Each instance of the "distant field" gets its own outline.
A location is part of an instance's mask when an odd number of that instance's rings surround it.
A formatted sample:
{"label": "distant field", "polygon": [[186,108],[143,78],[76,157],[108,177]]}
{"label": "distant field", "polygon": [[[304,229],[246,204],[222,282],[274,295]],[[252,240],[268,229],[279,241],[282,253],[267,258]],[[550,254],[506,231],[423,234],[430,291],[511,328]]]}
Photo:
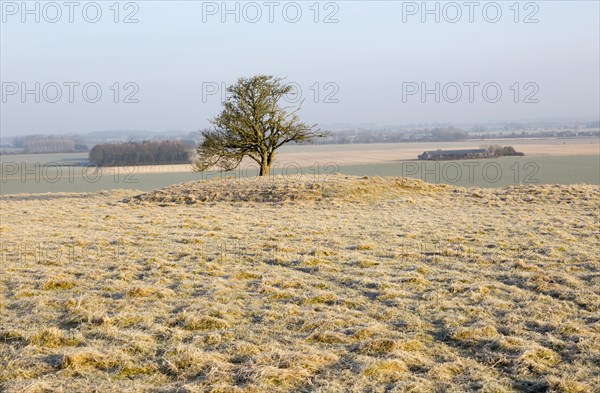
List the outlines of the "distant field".
{"label": "distant field", "polygon": [[345,166],[341,167],[341,172],[353,175],[384,176],[399,176],[415,178],[436,184],[440,183],[468,187],[504,187],[513,185],[526,184],[600,184],[600,155],[595,156],[569,157],[507,157],[496,159],[449,161],[430,162],[416,161],[395,163]]}
{"label": "distant field", "polygon": [[[273,173],[277,175],[294,176],[301,174],[325,177],[337,172],[353,175],[384,176],[402,176],[416,178],[433,183],[442,183],[462,186],[499,187],[522,184],[600,184],[600,155],[580,156],[541,156],[509,157],[496,159],[430,162],[393,160],[364,164],[339,164],[334,155],[321,161],[286,161],[286,154],[282,153]],[[87,192],[117,189],[132,189],[149,190],[187,181],[218,177],[239,177],[256,176],[257,172],[254,166],[244,166],[239,170],[228,173],[193,173],[189,165],[177,165],[98,169],[93,166],[86,166],[87,161],[83,155],[46,155],[2,156],[1,194],[61,192]],[[47,165],[40,164],[36,170],[35,162],[51,164]],[[349,152],[336,152],[342,157]]]}
{"label": "distant field", "polygon": [[598,368],[600,356],[599,186],[525,186],[506,189],[465,189],[394,178],[356,178],[341,175],[324,178],[220,180],[185,184],[146,194],[131,190],[84,194],[2,196],[0,290],[0,392],[80,392],[248,392],[532,392],[592,393],[600,391]]}

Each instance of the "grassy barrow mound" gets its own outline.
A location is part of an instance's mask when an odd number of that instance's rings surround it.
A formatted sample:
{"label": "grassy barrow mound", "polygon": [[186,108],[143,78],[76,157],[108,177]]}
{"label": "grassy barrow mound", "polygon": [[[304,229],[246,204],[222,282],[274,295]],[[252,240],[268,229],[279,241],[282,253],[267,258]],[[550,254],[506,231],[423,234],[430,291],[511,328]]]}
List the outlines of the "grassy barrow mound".
{"label": "grassy barrow mound", "polygon": [[281,203],[299,201],[328,201],[339,200],[355,202],[368,201],[383,199],[393,199],[409,192],[416,192],[433,193],[448,190],[452,187],[444,185],[434,185],[416,179],[400,178],[361,177],[338,175],[332,176],[326,179],[317,180],[312,176],[302,176],[288,177],[280,176],[264,178],[220,179],[188,182],[149,192],[125,199],[126,203],[140,203],[147,202],[165,204],[191,204],[211,202],[238,202]]}

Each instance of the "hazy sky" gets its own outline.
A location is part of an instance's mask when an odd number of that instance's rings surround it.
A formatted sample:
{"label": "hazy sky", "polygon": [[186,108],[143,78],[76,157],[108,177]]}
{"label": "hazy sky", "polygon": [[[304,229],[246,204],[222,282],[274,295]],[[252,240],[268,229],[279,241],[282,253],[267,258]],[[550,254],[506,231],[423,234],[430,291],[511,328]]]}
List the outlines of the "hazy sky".
{"label": "hazy sky", "polygon": [[[323,124],[342,123],[396,124],[446,122],[524,121],[565,116],[599,118],[600,52],[599,1],[564,1],[512,2],[430,2],[426,5],[431,11],[438,7],[439,24],[433,14],[423,14],[421,2],[346,1],[330,2],[227,2],[229,14],[223,13],[223,2],[167,1],[121,2],[117,14],[113,2],[79,2],[71,9],[61,1],[48,5],[43,2],[27,2],[31,15],[23,12],[21,2],[2,1],[1,60],[2,101],[0,127],[3,136],[36,133],[69,133],[122,129],[159,131],[176,129],[192,131],[208,126],[207,119],[218,113],[222,94],[210,94],[240,77],[261,73],[280,75],[301,88],[301,98],[305,100],[300,116],[307,121]],[[23,88],[35,91],[39,82],[39,93],[21,94]],[[422,87],[432,91],[422,98]],[[440,84],[436,103],[436,81]],[[122,23],[127,19],[138,23]]]}

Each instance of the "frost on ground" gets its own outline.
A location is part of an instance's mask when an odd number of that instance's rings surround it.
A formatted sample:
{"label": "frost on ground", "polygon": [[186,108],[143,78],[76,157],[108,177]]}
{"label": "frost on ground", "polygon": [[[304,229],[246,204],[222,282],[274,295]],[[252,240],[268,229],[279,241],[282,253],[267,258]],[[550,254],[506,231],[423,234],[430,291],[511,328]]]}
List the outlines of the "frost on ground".
{"label": "frost on ground", "polygon": [[456,188],[397,178],[363,178],[335,176],[323,180],[308,177],[194,182],[144,194],[124,190],[89,194],[15,195],[1,197],[0,324],[0,390],[8,392],[272,392],[307,391],[514,392],[600,392],[600,329],[599,222],[600,186],[526,186],[503,189]]}

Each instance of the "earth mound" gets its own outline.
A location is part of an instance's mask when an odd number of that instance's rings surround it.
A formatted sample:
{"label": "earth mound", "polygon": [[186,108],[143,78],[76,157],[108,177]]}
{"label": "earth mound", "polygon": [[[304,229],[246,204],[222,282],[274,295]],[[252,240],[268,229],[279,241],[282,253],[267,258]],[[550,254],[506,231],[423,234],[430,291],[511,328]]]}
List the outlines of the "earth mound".
{"label": "earth mound", "polygon": [[279,176],[261,178],[257,177],[236,179],[232,178],[195,181],[183,183],[134,196],[122,201],[128,203],[193,204],[202,203],[227,202],[281,203],[303,201],[330,201],[337,200],[355,202],[364,202],[376,199],[391,199],[410,192],[433,193],[444,191],[453,188],[446,185],[433,185],[417,179],[394,177],[365,177],[347,176],[339,174],[320,179],[309,175],[289,177]]}

